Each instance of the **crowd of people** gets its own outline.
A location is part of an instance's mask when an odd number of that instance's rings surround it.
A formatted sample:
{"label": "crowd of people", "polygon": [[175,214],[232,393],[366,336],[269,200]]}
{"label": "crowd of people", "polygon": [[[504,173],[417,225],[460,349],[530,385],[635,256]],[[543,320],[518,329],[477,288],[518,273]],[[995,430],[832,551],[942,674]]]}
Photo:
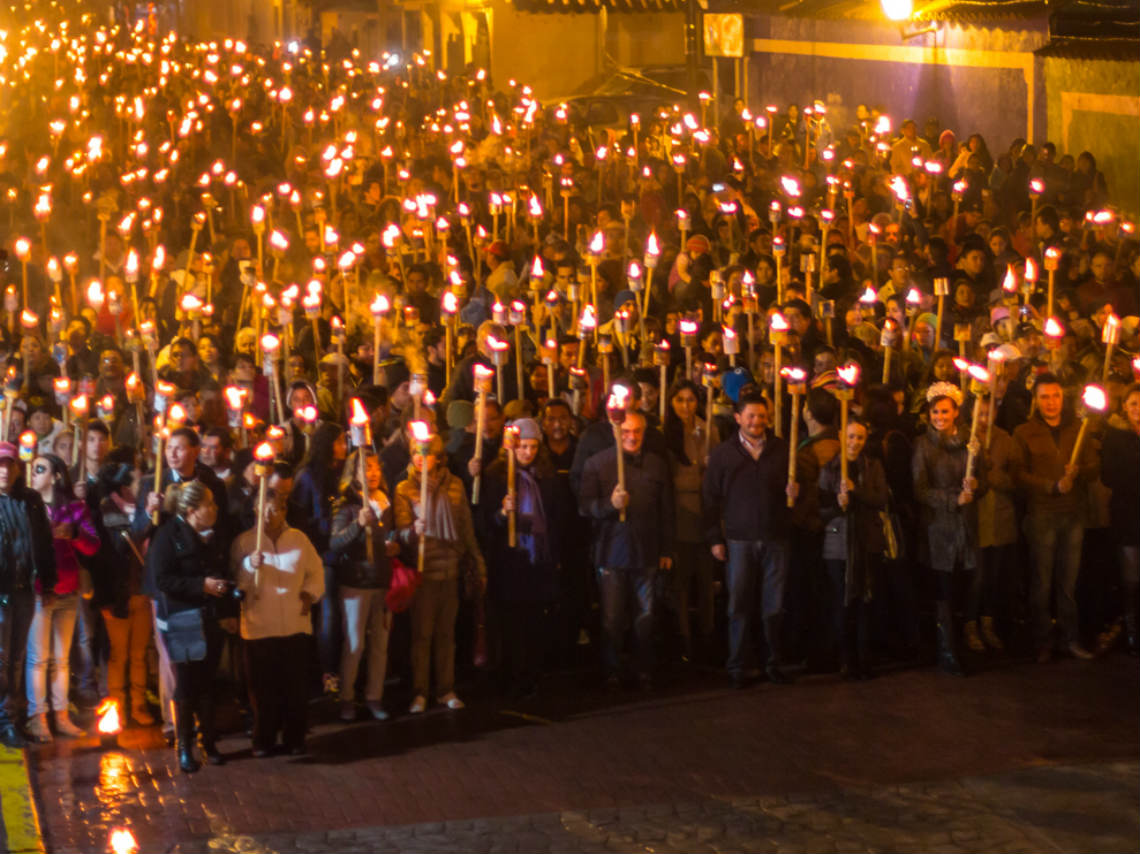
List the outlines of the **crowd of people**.
{"label": "crowd of people", "polygon": [[[1138,646],[1140,406],[1137,353],[1140,246],[1091,155],[1019,139],[992,155],[984,139],[862,107],[842,129],[821,105],[749,110],[744,103],[667,104],[618,128],[590,127],[565,106],[539,104],[524,85],[432,70],[430,56],[362,58],[349,45],[196,43],[138,24],[106,26],[79,5],[57,4],[55,15],[6,34],[3,101],[8,263],[0,349],[7,367],[0,449],[0,738],[8,746],[84,734],[70,707],[91,708],[106,695],[139,727],[163,724],[186,772],[219,762],[215,704],[220,670],[248,704],[254,756],[305,752],[309,699],[326,693],[344,721],[464,707],[459,692],[476,667],[493,673],[504,696],[532,697],[550,669],[591,661],[609,690],[647,689],[676,666],[723,666],[734,685],[790,682],[805,671],[863,680],[892,667],[936,665],[959,677],[989,657],[1089,659]],[[385,689],[396,677],[410,702],[397,708]]]}

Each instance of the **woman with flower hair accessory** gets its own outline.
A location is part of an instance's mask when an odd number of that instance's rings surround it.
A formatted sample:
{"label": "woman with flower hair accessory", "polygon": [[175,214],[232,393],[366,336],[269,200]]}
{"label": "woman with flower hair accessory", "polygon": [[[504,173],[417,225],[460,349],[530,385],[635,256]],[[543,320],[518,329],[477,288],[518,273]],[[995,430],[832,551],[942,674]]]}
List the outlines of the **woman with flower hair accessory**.
{"label": "woman with flower hair accessory", "polygon": [[985,487],[979,482],[981,474],[967,477],[968,442],[972,439],[958,419],[963,399],[962,390],[953,383],[939,381],[931,384],[927,392],[927,431],[916,440],[912,462],[915,497],[922,514],[919,530],[926,534],[921,548],[926,564],[934,571],[939,665],[944,672],[957,676],[965,675],[955,650],[952,603],[955,585],[954,572],[975,570],[977,522],[975,499]]}

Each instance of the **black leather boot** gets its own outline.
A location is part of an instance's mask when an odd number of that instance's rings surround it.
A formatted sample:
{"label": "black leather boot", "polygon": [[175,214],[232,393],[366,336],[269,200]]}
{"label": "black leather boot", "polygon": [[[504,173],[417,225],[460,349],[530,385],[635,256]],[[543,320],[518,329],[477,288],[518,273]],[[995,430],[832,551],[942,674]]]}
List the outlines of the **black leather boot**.
{"label": "black leather boot", "polygon": [[193,773],[199,770],[201,766],[196,756],[195,745],[194,720],[191,704],[184,701],[174,701],[176,748],[180,769],[185,773]]}
{"label": "black leather boot", "polygon": [[956,653],[952,616],[949,601],[938,601],[936,605],[937,623],[938,661],[940,669],[947,674],[960,677],[965,675]]}

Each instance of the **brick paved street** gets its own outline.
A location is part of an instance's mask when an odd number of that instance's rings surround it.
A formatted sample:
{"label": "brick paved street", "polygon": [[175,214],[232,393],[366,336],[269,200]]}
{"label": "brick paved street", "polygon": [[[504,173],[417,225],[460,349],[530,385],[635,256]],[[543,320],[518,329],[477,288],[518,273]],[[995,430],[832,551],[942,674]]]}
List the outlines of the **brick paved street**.
{"label": "brick paved street", "polygon": [[1090,663],[1064,661],[1044,668],[1017,662],[959,681],[927,669],[895,673],[867,683],[839,683],[832,677],[808,678],[787,689],[766,685],[736,693],[710,674],[689,674],[657,694],[608,696],[560,681],[529,706],[476,701],[467,711],[352,725],[322,723],[313,728],[308,758],[253,760],[240,734],[222,740],[231,762],[187,778],[152,731],[127,731],[118,751],[100,751],[93,742],[36,748],[29,758],[49,851],[105,851],[111,827],[131,826],[144,851],[739,850],[1140,850],[1137,797],[1140,682],[1135,660],[1119,656]]}

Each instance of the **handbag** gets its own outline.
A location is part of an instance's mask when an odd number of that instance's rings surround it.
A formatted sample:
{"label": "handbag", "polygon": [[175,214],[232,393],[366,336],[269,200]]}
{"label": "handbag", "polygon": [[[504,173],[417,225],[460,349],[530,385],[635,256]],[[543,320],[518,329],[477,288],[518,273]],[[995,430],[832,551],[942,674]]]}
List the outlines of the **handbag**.
{"label": "handbag", "polygon": [[166,596],[161,599],[161,615],[156,617],[156,625],[161,632],[170,662],[182,664],[205,660],[207,653],[203,608],[193,608],[168,614]]}
{"label": "handbag", "polygon": [[409,608],[415,593],[422,581],[421,574],[414,568],[408,566],[394,556],[391,560],[392,573],[390,585],[385,598],[385,603],[389,611],[396,613],[401,613]]}

